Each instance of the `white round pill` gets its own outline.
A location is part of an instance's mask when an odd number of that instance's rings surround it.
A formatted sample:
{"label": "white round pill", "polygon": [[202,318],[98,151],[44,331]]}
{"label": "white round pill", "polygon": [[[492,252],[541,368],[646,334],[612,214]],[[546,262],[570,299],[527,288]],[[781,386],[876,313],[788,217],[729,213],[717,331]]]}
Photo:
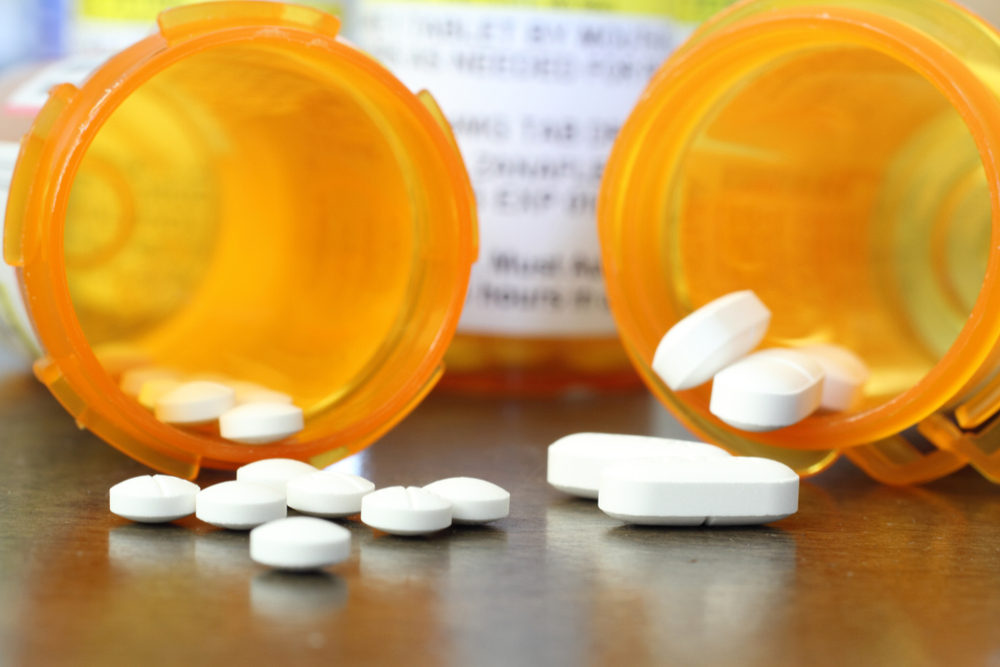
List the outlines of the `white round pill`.
{"label": "white round pill", "polygon": [[165,379],[179,381],[181,380],[181,374],[175,370],[161,367],[151,366],[144,366],[136,368],[131,368],[122,372],[119,385],[122,391],[127,395],[134,397],[138,396],[144,384],[152,380],[160,380]]}
{"label": "white round pill", "polygon": [[818,408],[822,397],[824,374],[821,366],[809,355],[790,349],[769,349],[751,355],[728,367],[715,376],[710,403],[710,412],[731,426],[748,432],[765,432],[790,426],[806,418]]}
{"label": "white round pill", "polygon": [[719,457],[730,457],[729,453],[719,447],[703,443],[643,436],[594,433],[577,433],[562,438],[548,447],[547,476],[548,483],[561,491],[580,497],[594,499],[598,497],[601,470],[611,463],[634,458],[665,456],[678,456],[702,458]]}
{"label": "white round pill", "polygon": [[304,420],[302,409],[293,405],[282,403],[252,402],[232,408],[219,417],[220,435],[225,439],[246,444],[265,444],[281,441],[303,430]]}
{"label": "white round pill", "polygon": [[240,381],[232,381],[227,384],[234,389],[237,406],[252,403],[275,403],[292,404],[293,400],[292,396],[282,392],[276,391],[255,383]]}
{"label": "white round pill", "polygon": [[312,570],[339,563],[349,558],[351,549],[351,533],[347,529],[324,520],[310,517],[291,517],[273,521],[257,527],[250,531],[250,555],[252,560],[267,566],[288,570]]}
{"label": "white round pill", "polygon": [[228,481],[203,489],[196,497],[196,515],[198,519],[215,526],[235,530],[248,530],[268,522],[283,518],[288,514],[284,495],[267,486],[243,481]]}
{"label": "white round pill", "polygon": [[158,399],[155,405],[155,417],[165,423],[190,425],[206,423],[216,420],[223,414],[235,406],[234,391],[227,386],[217,383],[204,381],[186,382]]}
{"label": "white round pill", "polygon": [[481,524],[501,519],[509,515],[510,494],[501,487],[481,479],[462,477],[441,480],[425,486],[424,490],[434,493],[448,500],[452,506],[452,522],[458,524]]}
{"label": "white round pill", "polygon": [[452,504],[443,497],[421,488],[396,486],[378,490],[362,498],[361,521],[371,527],[391,534],[408,536],[428,534],[447,528],[452,523]]}
{"label": "white round pill", "polygon": [[195,513],[195,499],[200,490],[197,484],[176,477],[161,475],[135,477],[117,484],[110,489],[110,509],[112,513],[133,521],[147,523],[156,523],[173,521]]}
{"label": "white round pill", "polygon": [[333,471],[318,471],[297,476],[287,482],[287,503],[290,508],[303,513],[328,518],[341,518],[357,514],[361,511],[362,498],[375,490],[375,485],[370,481],[355,475]]}
{"label": "white round pill", "polygon": [[287,485],[290,480],[298,476],[316,473],[318,469],[307,463],[291,459],[276,458],[261,460],[245,465],[237,469],[236,480],[264,484],[285,496],[287,492]]}
{"label": "white round pill", "polygon": [[695,311],[673,326],[662,339],[655,353],[652,368],[672,391],[691,389],[707,382],[718,372],[757,347],[765,335],[771,320],[771,313],[754,292],[748,290],[729,294],[713,301]]}
{"label": "white round pill", "polygon": [[870,371],[864,361],[851,351],[839,346],[826,344],[796,348],[799,352],[809,355],[822,367],[825,376],[820,409],[832,411],[848,411],[854,409],[863,397],[863,389],[870,376]]}
{"label": "white round pill", "polygon": [[614,464],[602,472],[598,507],[616,519],[635,524],[687,526],[696,525],[755,525],[773,522],[794,514],[798,507],[799,477],[787,466],[767,459],[732,457],[721,459],[700,459],[674,458],[635,459]]}

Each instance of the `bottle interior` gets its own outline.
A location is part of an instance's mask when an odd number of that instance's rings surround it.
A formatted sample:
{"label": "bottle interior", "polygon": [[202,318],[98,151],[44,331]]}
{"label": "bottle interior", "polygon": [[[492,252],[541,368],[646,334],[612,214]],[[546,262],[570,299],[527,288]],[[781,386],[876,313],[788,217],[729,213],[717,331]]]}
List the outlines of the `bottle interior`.
{"label": "bottle interior", "polygon": [[149,363],[204,377],[218,376],[254,382],[292,395],[308,416],[303,440],[350,421],[351,416],[396,391],[418,360],[398,361],[432,345],[447,300],[439,294],[453,288],[460,253],[451,251],[458,234],[429,231],[431,218],[455,222],[445,165],[427,158],[432,148],[392,92],[371,85],[361,94],[353,66],[317,50],[247,42],[220,46],[186,57],[146,81],[113,112],[87,150],[74,181],[65,220],[64,242],[66,275],[76,317],[98,358],[146,357]]}
{"label": "bottle interior", "polygon": [[[911,388],[944,356],[964,326],[982,287],[990,248],[992,210],[985,172],[972,136],[947,98],[928,79],[896,60],[872,49],[852,46],[831,46],[795,52],[771,62],[720,97],[693,133],[668,187],[659,263],[666,286],[663,331],[687,313],[728,292],[752,288],[773,311],[772,325],[763,346],[796,346],[829,342],[849,348],[863,358],[872,371],[859,412],[875,407]],[[694,399],[707,404],[709,388],[701,388]]]}

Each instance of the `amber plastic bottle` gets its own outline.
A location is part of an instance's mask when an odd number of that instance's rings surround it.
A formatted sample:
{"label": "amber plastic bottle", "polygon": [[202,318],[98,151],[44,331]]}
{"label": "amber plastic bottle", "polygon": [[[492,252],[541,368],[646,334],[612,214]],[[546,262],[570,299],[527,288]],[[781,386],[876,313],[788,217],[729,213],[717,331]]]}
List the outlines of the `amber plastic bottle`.
{"label": "amber plastic bottle", "polygon": [[[1000,35],[971,12],[944,0],[752,0],[740,3],[707,23],[658,73],[618,138],[601,188],[599,222],[610,301],[626,347],[642,377],[660,400],[697,433],[738,453],[776,457],[808,475],[826,468],[842,452],[880,481],[903,484],[932,480],[970,463],[994,481],[1000,481],[1000,430],[993,429],[1000,406],[1000,179]],[[775,316],[765,346],[794,346],[830,341],[858,352],[873,370],[863,405],[852,413],[816,415],[793,427],[766,434],[748,434],[725,425],[708,413],[710,386],[673,394],[649,368],[657,343],[672,324],[707,301],[739,289],[755,289]]]}
{"label": "amber plastic bottle", "polygon": [[[79,423],[123,451],[157,469],[190,478],[202,467],[233,468],[251,460],[279,456],[327,464],[365,447],[403,418],[440,379],[443,355],[456,327],[477,245],[476,215],[470,184],[450,131],[429,95],[415,96],[374,60],[337,37],[338,19],[310,8],[267,2],[225,2],[181,7],[159,15],[160,32],[112,57],[80,87],[56,86],[21,143],[6,214],[3,258],[18,271],[24,301],[43,350],[34,371]],[[248,446],[222,440],[215,431],[178,430],[161,422],[118,389],[117,374],[124,366],[141,362],[252,381],[291,394],[306,413],[306,430],[280,445]]]}

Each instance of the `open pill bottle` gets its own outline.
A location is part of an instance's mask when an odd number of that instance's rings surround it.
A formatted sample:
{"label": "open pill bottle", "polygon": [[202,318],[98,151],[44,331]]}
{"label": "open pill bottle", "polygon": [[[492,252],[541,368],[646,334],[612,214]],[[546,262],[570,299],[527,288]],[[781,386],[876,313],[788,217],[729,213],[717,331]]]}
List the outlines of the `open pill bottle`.
{"label": "open pill bottle", "polygon": [[[128,455],[169,474],[193,479],[200,467],[233,468],[260,458],[295,458],[321,466],[364,448],[408,414],[441,377],[443,355],[457,323],[478,244],[472,188],[450,131],[429,95],[414,95],[373,59],[337,37],[338,19],[308,7],[253,1],[182,6],[159,15],[159,32],[110,58],[80,86],[55,86],[21,143],[6,210],[4,259],[17,270],[23,297],[43,351],[33,370],[79,423]],[[305,413],[305,430],[281,444],[250,446],[222,440],[215,429],[181,430],[162,423],[118,388],[117,373],[139,363],[253,382],[291,395]]]}
{"label": "open pill bottle", "polygon": [[[609,299],[628,353],[649,387],[674,414],[701,436],[736,453],[777,458],[806,475],[825,469],[842,453],[879,481],[904,485],[936,479],[971,463],[993,481],[1000,481],[1000,429],[994,428],[1000,407],[1000,175],[1000,36],[985,21],[946,0],[747,0],[711,19],[659,70],[619,136],[602,183],[598,214]],[[656,346],[669,328],[693,310],[726,293],[752,288],[775,314],[764,347],[833,343],[857,352],[873,371],[861,407],[849,413],[817,414],[796,425],[772,433],[750,434],[727,426],[708,413],[711,385],[673,394],[650,368]]]}

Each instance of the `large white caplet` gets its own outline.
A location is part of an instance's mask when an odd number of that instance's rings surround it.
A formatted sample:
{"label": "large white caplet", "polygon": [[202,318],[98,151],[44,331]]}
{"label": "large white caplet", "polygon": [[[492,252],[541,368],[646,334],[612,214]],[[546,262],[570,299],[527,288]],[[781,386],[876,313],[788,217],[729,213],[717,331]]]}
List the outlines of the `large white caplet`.
{"label": "large white caplet", "polygon": [[729,294],[713,301],[695,311],[673,326],[666,334],[656,350],[652,367],[672,391],[687,390],[708,382],[721,370],[755,349],[764,338],[771,320],[771,313],[754,292],[748,290]]}
{"label": "large white caplet", "polygon": [[678,456],[697,458],[714,458],[730,456],[725,450],[710,444],[653,437],[596,433],[578,433],[561,438],[548,447],[547,482],[562,492],[585,498],[597,499],[601,472],[609,464],[628,459],[649,457]]}
{"label": "large white caplet", "polygon": [[753,525],[773,522],[794,514],[798,507],[799,477],[787,466],[769,459],[732,457],[727,459],[702,459],[676,458],[635,459],[614,464],[603,471],[598,505],[604,512],[617,519],[633,524],[682,526],[701,525]]}

